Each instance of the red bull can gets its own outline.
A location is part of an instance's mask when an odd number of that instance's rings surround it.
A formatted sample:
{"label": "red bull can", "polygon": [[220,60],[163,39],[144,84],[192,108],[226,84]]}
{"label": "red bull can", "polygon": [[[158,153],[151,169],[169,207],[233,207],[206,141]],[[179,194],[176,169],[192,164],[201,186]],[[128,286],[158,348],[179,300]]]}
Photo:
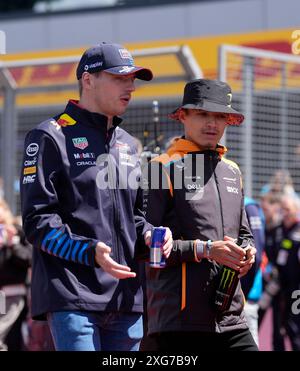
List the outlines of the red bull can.
{"label": "red bull can", "polygon": [[166,265],[165,257],[163,253],[163,248],[164,240],[166,232],[166,228],[160,227],[154,227],[153,231],[150,249],[150,261],[149,266],[153,268],[164,268]]}

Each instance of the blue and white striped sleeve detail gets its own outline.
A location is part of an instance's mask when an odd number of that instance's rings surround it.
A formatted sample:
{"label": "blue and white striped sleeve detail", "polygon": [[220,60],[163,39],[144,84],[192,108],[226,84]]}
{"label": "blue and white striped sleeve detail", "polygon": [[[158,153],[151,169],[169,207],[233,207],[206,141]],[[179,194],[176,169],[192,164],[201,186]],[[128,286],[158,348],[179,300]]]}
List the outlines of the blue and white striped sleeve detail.
{"label": "blue and white striped sleeve detail", "polygon": [[47,233],[42,242],[41,247],[42,250],[47,253],[66,260],[90,266],[95,266],[94,256],[95,252],[95,243],[93,241],[81,240],[76,240],[69,237],[67,233],[63,233],[63,231],[54,228]]}

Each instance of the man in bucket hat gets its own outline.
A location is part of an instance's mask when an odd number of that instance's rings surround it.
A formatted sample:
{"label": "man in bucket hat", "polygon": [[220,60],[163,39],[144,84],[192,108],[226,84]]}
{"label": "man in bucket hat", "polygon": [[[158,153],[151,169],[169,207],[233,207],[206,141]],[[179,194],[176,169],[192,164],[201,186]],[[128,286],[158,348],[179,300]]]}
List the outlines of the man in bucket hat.
{"label": "man in bucket hat", "polygon": [[[144,202],[147,220],[155,226],[164,225],[171,227],[174,243],[164,269],[147,269],[148,333],[155,341],[157,350],[188,351],[227,350],[258,350],[249,331],[243,311],[244,299],[239,282],[228,310],[219,312],[215,302],[216,290],[220,278],[219,274],[223,265],[238,271],[240,277],[246,274],[253,264],[255,251],[243,204],[243,191],[240,171],[238,166],[224,157],[227,149],[219,143],[227,125],[240,125],[245,117],[231,107],[232,91],[226,83],[212,80],[200,79],[186,83],[182,105],[171,114],[172,118],[181,122],[184,126],[184,137],[175,140],[166,153],[154,159],[149,168],[148,179],[150,186],[145,193]],[[162,178],[158,187],[151,187],[154,175],[159,173]]]}
{"label": "man in bucket hat", "polygon": [[[125,112],[135,88],[134,84],[135,78],[150,81],[153,75],[149,69],[136,66],[130,53],[122,45],[102,43],[87,50],[79,61],[76,74],[79,83],[80,101],[70,100],[63,113],[42,123],[28,134],[25,141],[24,166],[22,170],[21,184],[22,209],[24,230],[28,239],[34,246],[32,276],[32,315],[34,319],[48,320],[56,350],[138,350],[143,333],[142,315],[143,301],[139,265],[134,259],[134,249],[137,239],[142,244],[150,240],[152,226],[145,221],[139,202],[138,189],[134,183],[122,188],[118,185],[128,179],[131,171],[139,173],[139,164],[135,139],[119,126],[122,120],[119,116]],[[172,244],[171,232],[167,230],[164,248],[167,256]],[[115,181],[109,182],[110,174]]]}

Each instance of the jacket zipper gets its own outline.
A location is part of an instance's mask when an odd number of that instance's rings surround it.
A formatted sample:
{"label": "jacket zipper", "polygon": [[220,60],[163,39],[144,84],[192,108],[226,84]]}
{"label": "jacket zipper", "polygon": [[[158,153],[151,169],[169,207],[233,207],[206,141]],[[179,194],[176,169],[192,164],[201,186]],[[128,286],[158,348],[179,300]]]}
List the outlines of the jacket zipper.
{"label": "jacket zipper", "polygon": [[[224,221],[223,210],[220,192],[218,179],[213,166],[213,159],[211,154],[209,155],[210,159],[210,164],[212,172],[213,172],[215,189],[218,197],[219,203],[219,208],[221,217],[222,231],[222,238],[224,238],[225,232]],[[220,327],[218,322],[220,318],[220,314],[218,313],[217,312],[215,324],[220,332]]]}
{"label": "jacket zipper", "polygon": [[[112,188],[114,189],[109,189],[109,192],[113,206],[113,216],[115,231],[118,231],[120,228],[120,224],[119,207],[116,189]],[[119,263],[121,263],[120,259],[119,248],[119,241],[118,234],[116,233],[112,233],[112,237],[113,243],[116,247],[116,249],[114,249],[115,255],[115,260]],[[107,133],[107,137],[105,145],[105,149],[108,154],[109,154],[110,146],[109,144],[111,140],[112,136]],[[118,185],[118,175],[116,171],[116,188]]]}
{"label": "jacket zipper", "polygon": [[119,240],[117,231],[121,230],[120,229],[120,223],[119,206],[117,194],[116,189],[111,190],[113,191],[114,213],[114,219],[115,223],[114,224],[116,228],[115,231],[117,232],[112,234],[115,234],[116,248],[116,261],[121,264],[122,263],[120,259],[119,248]]}
{"label": "jacket zipper", "polygon": [[213,172],[214,180],[215,187],[219,202],[219,208],[221,217],[222,231],[222,238],[224,238],[225,232],[224,222],[223,209],[222,205],[220,192],[218,179],[214,169],[213,166],[213,159],[211,153],[209,156],[210,160],[210,164],[212,172]]}

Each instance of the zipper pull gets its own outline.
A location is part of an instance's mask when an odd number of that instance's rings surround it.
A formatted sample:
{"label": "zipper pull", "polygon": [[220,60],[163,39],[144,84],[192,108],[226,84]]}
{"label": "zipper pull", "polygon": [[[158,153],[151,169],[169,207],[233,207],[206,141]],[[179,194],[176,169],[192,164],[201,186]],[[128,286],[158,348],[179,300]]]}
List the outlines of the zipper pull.
{"label": "zipper pull", "polygon": [[110,148],[109,144],[111,137],[111,132],[108,130],[106,133],[105,145],[105,149],[106,153],[109,153],[109,146]]}
{"label": "zipper pull", "polygon": [[116,128],[112,127],[107,131],[106,136],[105,145],[105,149],[108,154],[110,146],[111,145],[109,145],[113,135],[115,129]]}

